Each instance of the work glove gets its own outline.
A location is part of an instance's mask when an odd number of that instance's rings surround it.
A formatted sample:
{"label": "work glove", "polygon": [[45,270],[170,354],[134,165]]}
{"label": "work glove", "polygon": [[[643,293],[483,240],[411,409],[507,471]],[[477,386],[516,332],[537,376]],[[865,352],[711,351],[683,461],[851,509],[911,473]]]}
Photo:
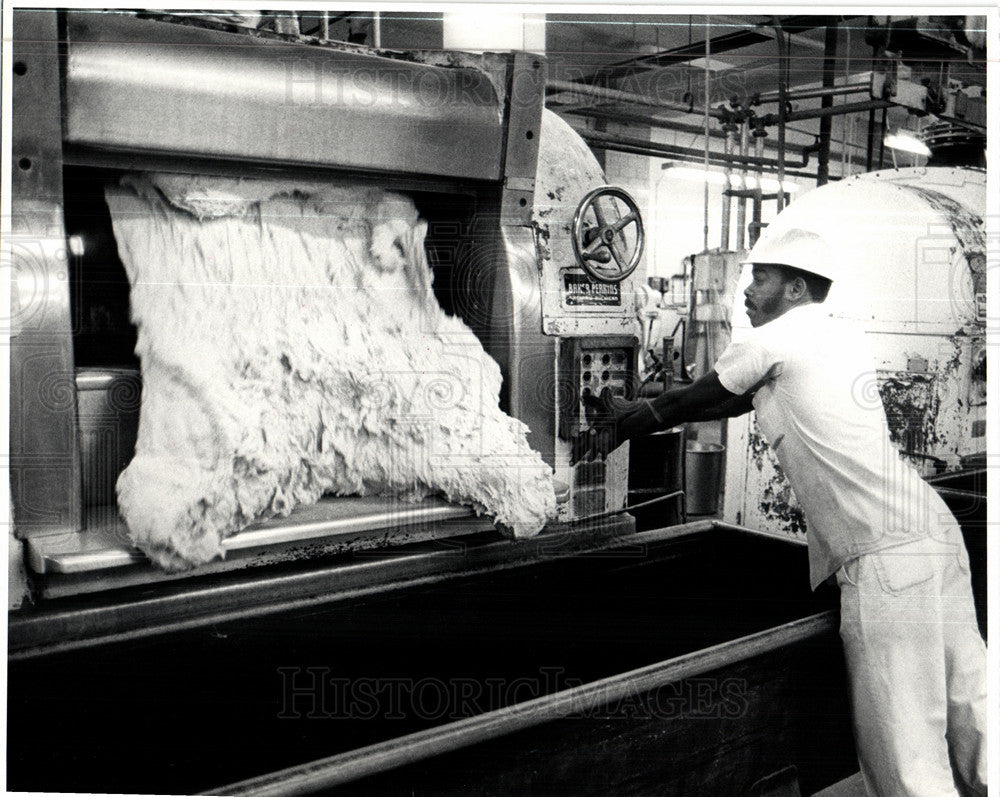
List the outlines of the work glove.
{"label": "work glove", "polygon": [[589,429],[582,431],[572,440],[571,465],[581,461],[604,458],[628,439],[645,434],[657,426],[658,418],[648,400],[632,401],[612,395],[606,387],[599,396],[589,395],[583,397]]}

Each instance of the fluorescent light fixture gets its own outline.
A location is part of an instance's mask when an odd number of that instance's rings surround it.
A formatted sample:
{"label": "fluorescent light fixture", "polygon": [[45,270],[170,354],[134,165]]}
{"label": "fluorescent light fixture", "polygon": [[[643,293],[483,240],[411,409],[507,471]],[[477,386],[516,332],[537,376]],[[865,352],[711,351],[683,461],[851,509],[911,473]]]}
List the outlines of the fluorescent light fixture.
{"label": "fluorescent light fixture", "polygon": [[911,134],[904,132],[892,133],[885,136],[884,141],[885,146],[897,151],[903,151],[927,157],[931,155],[930,149],[921,141]]}
{"label": "fluorescent light fixture", "polygon": [[703,57],[686,62],[688,67],[699,69],[706,69],[711,72],[720,72],[735,69],[735,66],[731,63],[714,58],[707,60]]}
{"label": "fluorescent light fixture", "polygon": [[669,177],[699,182],[706,182],[714,184],[725,185],[727,181],[725,174],[720,172],[689,167],[679,166],[672,166],[666,170]]}
{"label": "fluorescent light fixture", "polygon": [[[784,193],[790,194],[799,190],[800,186],[796,183],[787,180],[780,182],[776,179],[769,177],[763,177],[760,184],[761,190],[767,192],[776,192],[780,186],[783,186]],[[752,190],[756,189],[758,185],[757,177],[749,174],[742,177],[738,174],[734,173],[730,175],[730,186],[737,189],[742,188]]]}
{"label": "fluorescent light fixture", "polygon": [[[738,189],[740,188],[755,189],[758,183],[756,176],[749,174],[742,176],[734,172],[727,175],[721,172],[690,167],[673,165],[664,167],[668,176],[699,182],[706,182]],[[772,177],[763,177],[760,181],[761,190],[767,192],[776,192],[781,185],[785,193],[793,193],[799,190],[800,186],[787,180],[780,182]]]}

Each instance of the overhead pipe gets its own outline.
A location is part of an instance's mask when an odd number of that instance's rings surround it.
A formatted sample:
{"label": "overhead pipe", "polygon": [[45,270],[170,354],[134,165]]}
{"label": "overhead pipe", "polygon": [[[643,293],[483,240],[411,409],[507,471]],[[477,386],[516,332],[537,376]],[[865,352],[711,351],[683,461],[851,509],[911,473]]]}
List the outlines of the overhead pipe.
{"label": "overhead pipe", "polygon": [[[704,151],[700,149],[683,147],[676,145],[653,142],[648,140],[593,130],[578,130],[577,132],[587,141],[597,143],[620,144],[646,150],[649,154],[655,154],[661,157],[684,156],[691,158],[704,158]],[[710,152],[710,159],[717,161],[727,161],[738,164],[740,163],[752,166],[763,166],[777,169],[778,161],[765,158],[762,155],[762,140],[755,156],[743,156],[730,153],[727,157],[724,153]],[[802,168],[809,165],[811,154],[816,151],[817,143],[803,148],[801,161],[790,164],[797,168]],[[809,173],[810,178],[816,176]],[[764,131],[762,138],[767,135]]]}
{"label": "overhead pipe", "polygon": [[[703,165],[703,152],[693,156],[688,153],[664,151],[658,148],[654,149],[647,145],[633,145],[621,143],[593,140],[589,140],[585,132],[579,133],[584,140],[595,149],[633,154],[647,157],[666,158],[675,159],[679,162]],[[786,177],[798,177],[815,180],[815,173],[786,169]],[[724,166],[725,164],[720,154],[714,153],[710,158],[712,166]],[[777,163],[768,162],[764,164],[769,168],[773,168]],[[733,191],[734,196],[740,196],[739,191]]]}
{"label": "overhead pipe", "polygon": [[[794,101],[841,96],[868,92],[872,85],[867,82],[841,86],[827,85],[824,80],[823,88],[795,90],[786,91],[786,101]],[[750,105],[770,104],[778,102],[778,92],[757,95],[751,99]]]}
{"label": "overhead pipe", "polygon": [[[825,29],[824,44],[825,42],[822,83],[825,89],[834,87],[838,40],[838,26],[832,19]],[[820,187],[828,182],[830,150],[832,127],[832,116],[825,116],[820,119],[819,134],[819,149],[817,157],[818,162],[816,184]],[[821,109],[829,109],[833,107],[833,94],[823,96],[821,102]]]}
{"label": "overhead pipe", "polygon": [[[872,100],[863,102],[839,105],[831,108],[808,109],[799,111],[791,111],[785,114],[785,123],[813,119],[820,119],[827,116],[837,116],[866,111],[873,111],[892,107],[894,103],[887,100]],[[778,123],[778,114],[770,113],[756,117],[763,126],[772,126]]]}
{"label": "overhead pipe", "polygon": [[[557,80],[547,80],[546,85],[546,92],[567,92],[615,102],[621,102],[647,106],[685,113],[695,113],[693,103],[679,103],[657,99],[644,95],[596,86],[580,84],[569,81]],[[709,109],[708,114],[714,118],[722,118],[725,113],[724,109]]]}
{"label": "overhead pipe", "polygon": [[[691,104],[674,103],[657,100],[641,95],[593,86],[587,86],[566,81],[551,80],[546,83],[547,90],[562,91],[596,97],[613,102],[624,102],[692,114],[695,110]],[[797,111],[790,111],[785,114],[785,123],[805,120],[816,119],[890,107],[895,104],[887,100],[871,100],[863,102],[840,105],[830,108],[808,109]],[[707,110],[710,117],[723,120],[733,113],[722,106]],[[771,126],[779,122],[778,114],[767,114],[759,117],[764,125]],[[597,116],[599,112],[595,110],[578,108],[571,112],[575,114]],[[673,125],[669,122],[658,123],[654,120],[642,119],[645,124],[669,128]],[[688,132],[704,132],[698,126]],[[609,114],[617,118],[625,118],[619,114]]]}
{"label": "overhead pipe", "polygon": [[[550,106],[551,110],[576,116],[612,121],[631,122],[655,128],[698,135],[705,135],[703,126],[690,124],[673,120],[660,120],[637,114],[615,111],[604,108],[564,108]],[[721,116],[719,121],[724,121],[728,117],[738,122],[746,116],[739,109],[730,111],[720,106]],[[786,142],[786,149],[800,152],[811,145],[800,144],[792,142]],[[721,128],[711,129],[709,135],[714,139],[723,139],[725,135]]]}
{"label": "overhead pipe", "polygon": [[786,123],[791,122],[812,119],[819,119],[829,116],[835,116],[871,110],[885,109],[894,105],[890,100],[871,100],[863,102],[840,105],[829,108],[812,109],[797,111],[792,111],[786,114],[785,119]]}

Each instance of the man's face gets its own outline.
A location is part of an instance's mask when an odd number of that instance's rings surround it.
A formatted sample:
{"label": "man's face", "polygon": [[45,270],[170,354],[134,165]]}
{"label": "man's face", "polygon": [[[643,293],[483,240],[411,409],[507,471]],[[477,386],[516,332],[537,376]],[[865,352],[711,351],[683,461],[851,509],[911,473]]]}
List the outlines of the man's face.
{"label": "man's face", "polygon": [[746,310],[752,326],[756,328],[782,315],[788,308],[785,298],[786,281],[782,270],[774,266],[754,264],[752,272],[754,278],[744,292]]}

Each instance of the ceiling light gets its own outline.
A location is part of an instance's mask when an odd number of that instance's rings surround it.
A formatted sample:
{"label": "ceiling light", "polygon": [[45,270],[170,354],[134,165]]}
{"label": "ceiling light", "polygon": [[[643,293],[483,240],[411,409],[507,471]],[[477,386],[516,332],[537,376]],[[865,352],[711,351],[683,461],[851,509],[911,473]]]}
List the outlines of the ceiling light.
{"label": "ceiling light", "polygon": [[711,72],[719,72],[731,70],[736,68],[734,64],[713,58],[709,60],[703,57],[686,62],[688,67],[700,69],[706,69]]}
{"label": "ceiling light", "polygon": [[671,177],[699,182],[706,182],[714,184],[725,185],[727,181],[726,175],[720,172],[690,167],[678,166],[672,166],[667,169],[667,175]]}
{"label": "ceiling light", "polygon": [[884,145],[894,150],[907,152],[927,157],[931,155],[930,149],[921,141],[909,133],[901,132],[895,133],[891,133],[885,136],[884,141]]}

